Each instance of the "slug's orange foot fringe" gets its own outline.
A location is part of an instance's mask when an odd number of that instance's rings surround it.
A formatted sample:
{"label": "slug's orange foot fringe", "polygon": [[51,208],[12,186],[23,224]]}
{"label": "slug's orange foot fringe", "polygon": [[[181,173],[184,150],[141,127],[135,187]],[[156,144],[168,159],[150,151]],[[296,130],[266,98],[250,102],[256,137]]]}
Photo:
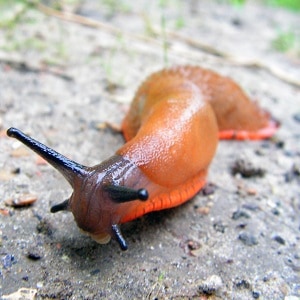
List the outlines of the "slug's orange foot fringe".
{"label": "slug's orange foot fringe", "polygon": [[228,140],[260,140],[267,139],[273,136],[277,130],[279,126],[280,125],[278,121],[273,120],[269,120],[269,122],[267,126],[258,130],[254,131],[238,130],[226,130],[220,131],[218,135],[219,139]]}

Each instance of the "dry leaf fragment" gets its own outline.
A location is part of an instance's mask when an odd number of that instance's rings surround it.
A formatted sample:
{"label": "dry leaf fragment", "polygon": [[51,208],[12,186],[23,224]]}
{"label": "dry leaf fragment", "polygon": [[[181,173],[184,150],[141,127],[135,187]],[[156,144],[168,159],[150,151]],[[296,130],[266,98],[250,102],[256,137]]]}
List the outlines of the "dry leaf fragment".
{"label": "dry leaf fragment", "polygon": [[7,199],[5,202],[6,205],[13,207],[21,207],[28,206],[32,204],[37,200],[37,196],[33,194],[23,194],[13,199]]}

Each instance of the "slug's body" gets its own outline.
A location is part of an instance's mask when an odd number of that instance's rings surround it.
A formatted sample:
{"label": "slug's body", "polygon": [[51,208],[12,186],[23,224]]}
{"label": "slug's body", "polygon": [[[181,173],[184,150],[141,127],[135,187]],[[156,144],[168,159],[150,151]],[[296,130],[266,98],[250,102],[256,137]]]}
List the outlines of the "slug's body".
{"label": "slug's body", "polygon": [[8,135],[16,137],[46,159],[63,174],[72,186],[74,190],[70,199],[52,208],[52,212],[68,209],[72,212],[79,227],[101,243],[108,242],[112,234],[116,237],[122,249],[126,249],[127,245],[120,232],[118,225],[141,216],[151,211],[159,210],[179,205],[194,196],[204,185],[208,167],[215,153],[219,138],[252,139],[260,139],[269,137],[276,131],[276,124],[270,119],[269,115],[258,108],[232,80],[200,67],[178,67],[155,73],[146,80],[138,90],[128,113],[123,122],[122,129],[127,142],[109,159],[93,167],[87,167],[77,164],[13,128],[8,130]]}

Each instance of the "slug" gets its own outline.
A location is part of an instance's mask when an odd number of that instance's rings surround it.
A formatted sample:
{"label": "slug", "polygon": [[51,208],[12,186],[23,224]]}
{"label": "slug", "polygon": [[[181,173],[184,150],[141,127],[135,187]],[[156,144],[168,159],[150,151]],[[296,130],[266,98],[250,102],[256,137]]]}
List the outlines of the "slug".
{"label": "slug", "polygon": [[126,142],[113,156],[93,167],[84,166],[71,160],[14,128],[7,129],[8,136],[16,138],[44,158],[63,175],[72,187],[73,192],[69,199],[50,208],[53,213],[64,210],[71,211],[79,228],[100,243],[107,243],[113,235],[123,251],[128,247],[118,225],[132,220],[150,212],[177,206],[192,198],[205,184],[208,167],[214,156],[219,139],[251,139],[256,140],[268,138],[274,134],[279,125],[269,115],[250,100],[235,82],[210,70],[189,66],[181,66],[163,70],[153,74],[139,87],[128,112],[122,124],[122,129]]}

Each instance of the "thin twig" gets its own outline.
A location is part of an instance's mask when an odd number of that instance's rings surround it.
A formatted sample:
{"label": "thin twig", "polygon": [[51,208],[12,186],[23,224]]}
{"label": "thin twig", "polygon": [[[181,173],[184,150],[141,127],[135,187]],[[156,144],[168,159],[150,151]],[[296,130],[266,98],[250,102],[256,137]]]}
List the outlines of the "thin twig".
{"label": "thin twig", "polygon": [[161,44],[161,43],[154,39],[147,37],[143,35],[133,34],[128,32],[124,32],[123,30],[116,27],[103,22],[94,20],[89,18],[68,12],[62,12],[51,8],[47,6],[40,3],[38,3],[38,9],[44,13],[58,18],[63,20],[66,21],[77,23],[83,25],[94,28],[99,28],[104,30],[115,35],[124,35],[132,39],[137,40],[141,40],[147,42],[155,43],[157,44]]}
{"label": "thin twig", "polygon": [[[241,66],[259,68],[263,69],[267,71],[274,76],[286,82],[295,86],[300,86],[300,82],[297,78],[291,77],[279,68],[267,64],[260,60],[247,59],[237,58],[223,51],[221,51],[211,46],[185,36],[179,34],[175,32],[168,31],[166,34],[170,37],[174,38],[200,50],[208,53],[212,55],[226,59],[230,63]],[[155,29],[153,31],[157,33]]]}
{"label": "thin twig", "polygon": [[[212,46],[171,31],[166,31],[164,34],[169,38],[174,40],[174,39],[196,48],[204,52],[224,59],[230,63],[241,66],[250,67],[261,68],[283,81],[295,86],[300,87],[300,80],[290,76],[280,69],[270,65],[260,60],[253,60],[236,58],[231,55]],[[100,28],[115,35],[123,35],[135,40],[140,40],[145,42],[162,46],[162,42],[154,38],[147,37],[143,35],[133,34],[103,22],[97,21],[92,19],[68,12],[61,12],[39,3],[38,4],[38,8],[44,13],[61,19],[67,21],[75,22],[76,23],[95,28]],[[157,28],[154,28],[153,31],[156,36],[161,36],[161,30]]]}

